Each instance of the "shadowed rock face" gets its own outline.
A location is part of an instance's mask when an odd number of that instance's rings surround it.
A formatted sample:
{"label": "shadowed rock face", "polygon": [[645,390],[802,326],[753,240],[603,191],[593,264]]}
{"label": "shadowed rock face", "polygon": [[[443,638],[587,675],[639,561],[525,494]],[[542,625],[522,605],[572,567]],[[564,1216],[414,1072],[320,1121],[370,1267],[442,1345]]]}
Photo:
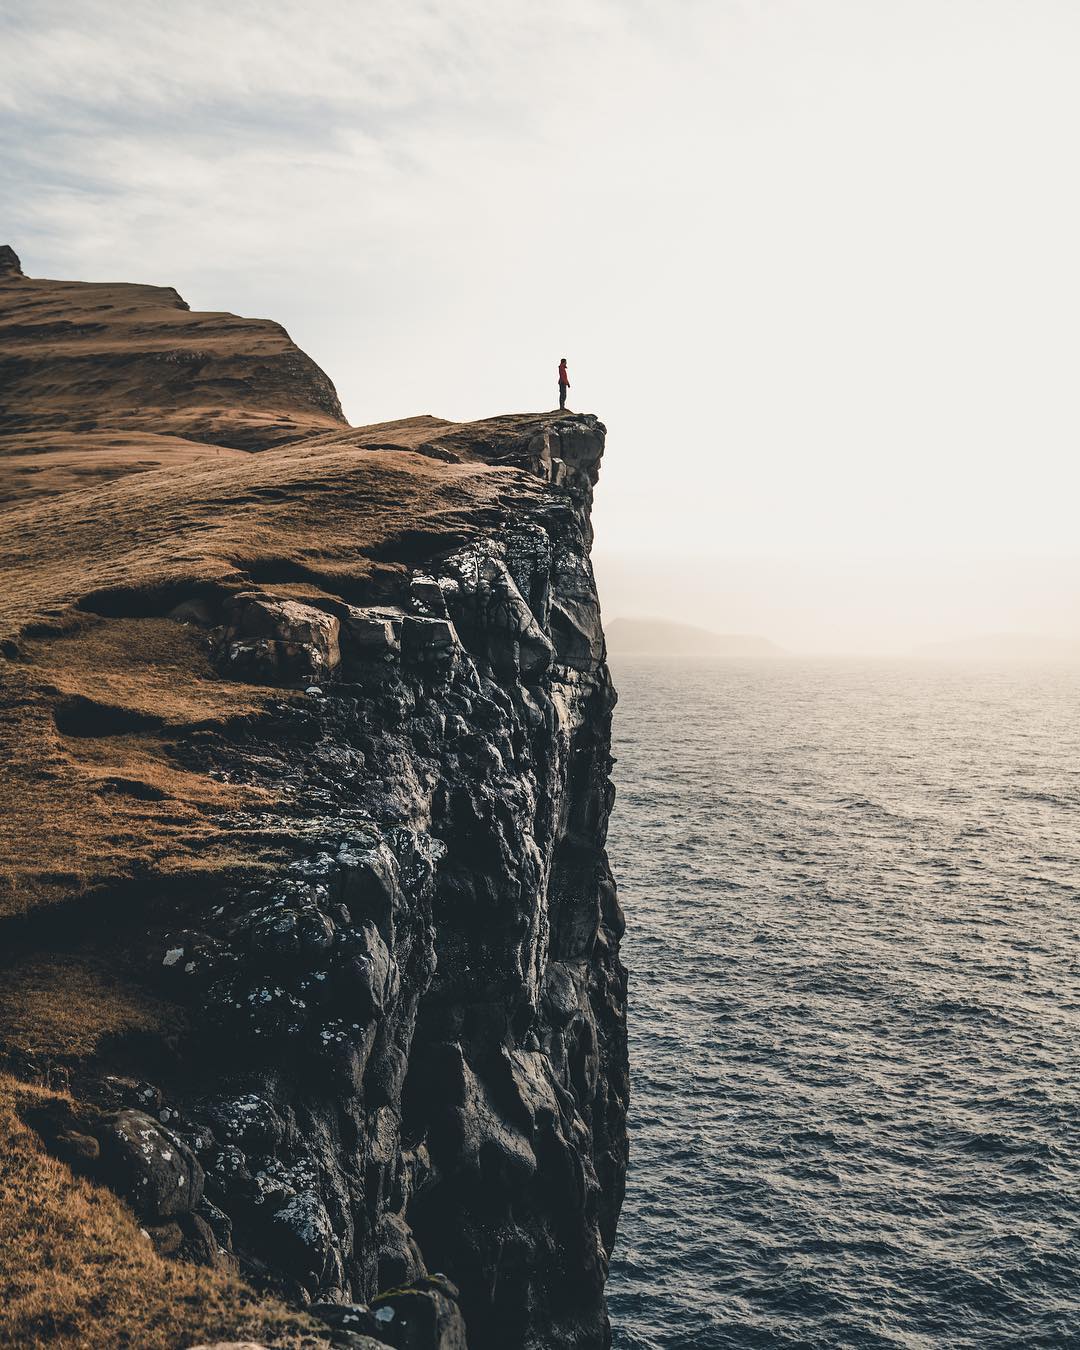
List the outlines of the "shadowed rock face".
{"label": "shadowed rock face", "polygon": [[[338,517],[315,511],[301,521],[307,573],[279,553],[271,566],[247,564],[231,523],[190,513],[184,530],[190,570],[134,577],[128,555],[107,564],[125,584],[72,597],[87,619],[68,631],[65,604],[52,603],[56,636],[11,639],[22,705],[59,697],[51,671],[64,642],[137,647],[140,622],[165,653],[198,648],[201,699],[243,698],[243,714],[187,719],[122,708],[122,681],[110,673],[109,695],[67,693],[55,712],[65,754],[133,783],[156,755],[170,764],[168,802],[142,797],[118,828],[133,841],[166,811],[180,847],[182,796],[197,784],[225,785],[236,795],[213,807],[213,829],[260,864],[172,880],[167,891],[140,879],[133,916],[117,909],[108,942],[129,954],[156,1003],[177,1008],[177,1037],[162,1054],[115,1040],[68,1071],[83,1113],[61,1131],[66,1156],[148,1206],[190,1258],[209,1231],[208,1259],[229,1261],[301,1302],[325,1306],[326,1323],[399,1345],[497,1350],[597,1350],[610,1342],[602,1291],[622,1198],[626,1159],[625,973],[617,955],[623,924],[604,848],[611,797],[609,743],[612,691],[590,558],[590,506],[606,435],[595,417],[548,415],[457,426],[430,420],[383,429],[344,429],[306,440],[294,469],[291,449],[258,457],[286,513],[296,516],[328,467],[347,455],[346,475],[331,491]],[[151,473],[100,490],[102,519],[120,520],[135,540],[166,476]],[[412,479],[426,514],[375,537],[363,511]],[[250,472],[249,468],[177,469],[175,499],[189,474],[199,503]],[[345,563],[327,539],[317,573],[308,536],[343,530]],[[54,940],[57,925],[41,923],[34,959]],[[90,727],[97,705],[112,710],[109,727]],[[173,1170],[185,1180],[160,1199]],[[168,683],[186,678],[177,655]]]}

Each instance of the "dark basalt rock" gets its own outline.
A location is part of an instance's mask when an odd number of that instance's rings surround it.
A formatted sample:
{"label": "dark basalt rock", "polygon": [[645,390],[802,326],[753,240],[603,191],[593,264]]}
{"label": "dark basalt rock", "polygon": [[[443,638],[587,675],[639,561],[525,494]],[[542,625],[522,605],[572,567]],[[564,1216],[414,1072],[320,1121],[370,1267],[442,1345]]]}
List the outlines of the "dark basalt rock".
{"label": "dark basalt rock", "polygon": [[368,1306],[360,1304],[340,1305],[315,1305],[310,1311],[337,1332],[372,1336],[380,1343],[402,1350],[467,1350],[465,1326],[459,1305],[459,1291],[444,1275],[433,1275],[384,1292]]}
{"label": "dark basalt rock", "polygon": [[124,1110],[102,1125],[98,1137],[101,1148],[100,1172],[142,1217],[161,1219],[192,1213],[202,1198],[204,1183],[203,1169],[192,1150],[151,1116],[136,1110]]}
{"label": "dark basalt rock", "polygon": [[223,672],[258,683],[310,683],[330,676],[340,663],[339,619],[311,606],[257,592],[244,592],[233,597],[228,604],[228,621],[221,639],[218,660]]}

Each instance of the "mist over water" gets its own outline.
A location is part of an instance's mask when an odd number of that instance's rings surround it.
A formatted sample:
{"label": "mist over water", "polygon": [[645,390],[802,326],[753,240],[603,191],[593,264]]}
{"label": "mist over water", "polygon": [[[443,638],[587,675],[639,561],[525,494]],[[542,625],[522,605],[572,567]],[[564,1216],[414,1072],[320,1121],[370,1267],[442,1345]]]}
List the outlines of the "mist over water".
{"label": "mist over water", "polygon": [[613,664],[621,699],[615,723],[617,803],[608,844],[629,923],[624,950],[631,977],[632,1172],[608,1291],[618,1350],[727,1347],[1055,1347],[1080,1345],[1080,679],[1076,670],[812,661],[712,664],[624,658]]}

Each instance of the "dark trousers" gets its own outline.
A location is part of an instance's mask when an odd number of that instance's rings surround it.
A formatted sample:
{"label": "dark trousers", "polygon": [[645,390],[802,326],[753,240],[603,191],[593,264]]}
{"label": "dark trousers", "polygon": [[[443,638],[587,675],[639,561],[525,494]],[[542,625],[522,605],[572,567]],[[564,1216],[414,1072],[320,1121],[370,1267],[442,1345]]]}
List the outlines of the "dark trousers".
{"label": "dark trousers", "polygon": [[565,409],[568,386],[567,384],[560,382],[559,385],[559,405],[560,409]]}

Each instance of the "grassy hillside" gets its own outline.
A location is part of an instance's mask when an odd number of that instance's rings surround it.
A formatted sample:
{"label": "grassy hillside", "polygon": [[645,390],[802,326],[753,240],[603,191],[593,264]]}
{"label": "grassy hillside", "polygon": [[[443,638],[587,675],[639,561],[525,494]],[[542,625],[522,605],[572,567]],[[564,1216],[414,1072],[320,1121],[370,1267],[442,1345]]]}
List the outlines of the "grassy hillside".
{"label": "grassy hillside", "polygon": [[333,384],[276,323],[220,313],[192,312],[172,288],[120,283],[82,283],[25,277],[13,249],[0,248],[0,434],[5,439],[0,469],[0,499],[32,493],[47,494],[142,467],[177,466],[208,453],[217,458],[228,454],[227,446],[251,451],[345,425]]}

